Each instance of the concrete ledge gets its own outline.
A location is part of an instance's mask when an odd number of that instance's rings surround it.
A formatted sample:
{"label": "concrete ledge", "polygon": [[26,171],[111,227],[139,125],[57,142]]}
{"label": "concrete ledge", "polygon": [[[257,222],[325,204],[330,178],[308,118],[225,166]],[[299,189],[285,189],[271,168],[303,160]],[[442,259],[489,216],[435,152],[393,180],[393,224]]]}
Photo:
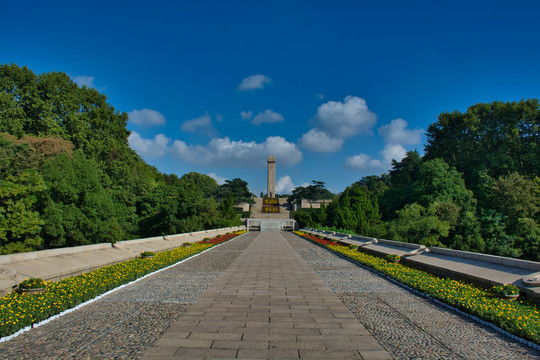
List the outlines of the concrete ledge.
{"label": "concrete ledge", "polygon": [[393,254],[401,256],[412,256],[417,254],[426,249],[425,246],[411,243],[406,243],[395,241],[355,235],[320,230],[308,228],[302,230],[313,235],[319,235],[329,239],[334,240],[347,245],[357,245],[363,248],[361,249],[374,255],[383,257],[389,254]]}
{"label": "concrete ledge", "polygon": [[431,253],[464,258],[482,261],[485,262],[503,265],[518,268],[529,270],[531,272],[540,271],[540,263],[531,261],[510,258],[486,254],[476,253],[464,251],[454,250],[443,248],[434,247],[429,250]]}
{"label": "concrete ledge", "polygon": [[60,248],[29,252],[4,255],[0,255],[0,265],[13,263],[30,260],[43,258],[62,255],[69,254],[92,251],[94,250],[111,248],[111,243],[101,243],[99,244],[95,244],[73,247]]}

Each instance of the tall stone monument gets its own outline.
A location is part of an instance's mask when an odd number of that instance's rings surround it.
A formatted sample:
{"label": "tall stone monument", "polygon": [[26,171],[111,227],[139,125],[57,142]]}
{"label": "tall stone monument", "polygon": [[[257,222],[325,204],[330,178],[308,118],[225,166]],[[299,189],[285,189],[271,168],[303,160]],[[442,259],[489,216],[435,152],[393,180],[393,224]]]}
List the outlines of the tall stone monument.
{"label": "tall stone monument", "polygon": [[274,198],[275,196],[275,167],[276,161],[275,156],[268,156],[268,168],[267,189],[267,197],[270,198]]}

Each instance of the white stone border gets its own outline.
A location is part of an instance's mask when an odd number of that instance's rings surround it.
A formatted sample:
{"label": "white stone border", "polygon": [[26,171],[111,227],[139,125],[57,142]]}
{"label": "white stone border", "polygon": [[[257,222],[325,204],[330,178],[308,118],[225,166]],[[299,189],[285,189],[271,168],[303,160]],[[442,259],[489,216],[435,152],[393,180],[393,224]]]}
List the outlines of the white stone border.
{"label": "white stone border", "polygon": [[65,315],[77,310],[123,288],[133,284],[148,277],[173,267],[184,262],[194,258],[206,252],[216,248],[240,237],[248,233],[244,233],[233,238],[223,243],[214,246],[171,265],[147,274],[137,279],[125,284],[123,284],[110,290],[76,306],[68,309],[58,314],[52,316],[38,323],[26,327],[19,330],[13,334],[0,338],[0,343],[6,342],[24,333],[29,331],[33,328],[37,328]]}

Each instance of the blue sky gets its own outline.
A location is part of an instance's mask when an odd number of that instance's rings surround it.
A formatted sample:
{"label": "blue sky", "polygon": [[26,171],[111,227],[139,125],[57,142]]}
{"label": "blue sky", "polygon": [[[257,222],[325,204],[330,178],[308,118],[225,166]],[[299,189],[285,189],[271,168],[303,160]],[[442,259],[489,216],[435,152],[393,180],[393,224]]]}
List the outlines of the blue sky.
{"label": "blue sky", "polygon": [[193,171],[211,175],[220,181],[241,177],[257,195],[266,189],[266,157],[273,154],[277,159],[277,193],[284,193],[315,180],[325,181],[330,190],[337,192],[364,176],[388,171],[392,159],[400,160],[406,151],[417,149],[422,153],[426,141],[425,131],[441,112],[461,110],[480,102],[509,101],[540,97],[540,31],[538,25],[539,1],[236,1],[100,1],[0,1],[0,62],[26,65],[36,73],[59,71],[67,73],[77,82],[92,87],[106,95],[110,104],[118,110],[129,114],[130,145],[146,161],[166,173],[182,174]]}

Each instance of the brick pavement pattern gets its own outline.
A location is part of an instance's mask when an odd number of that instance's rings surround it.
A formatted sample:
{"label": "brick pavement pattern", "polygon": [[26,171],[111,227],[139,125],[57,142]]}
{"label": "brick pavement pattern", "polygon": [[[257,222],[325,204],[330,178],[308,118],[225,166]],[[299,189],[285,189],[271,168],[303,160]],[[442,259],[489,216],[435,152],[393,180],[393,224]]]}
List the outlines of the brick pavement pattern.
{"label": "brick pavement pattern", "polygon": [[280,232],[262,232],[247,235],[255,237],[252,242],[232,263],[229,267],[184,315],[157,341],[145,353],[142,359],[189,358],[268,358],[291,359],[305,358],[312,359],[393,359],[390,355],[364,327],[353,314],[291,246]]}

